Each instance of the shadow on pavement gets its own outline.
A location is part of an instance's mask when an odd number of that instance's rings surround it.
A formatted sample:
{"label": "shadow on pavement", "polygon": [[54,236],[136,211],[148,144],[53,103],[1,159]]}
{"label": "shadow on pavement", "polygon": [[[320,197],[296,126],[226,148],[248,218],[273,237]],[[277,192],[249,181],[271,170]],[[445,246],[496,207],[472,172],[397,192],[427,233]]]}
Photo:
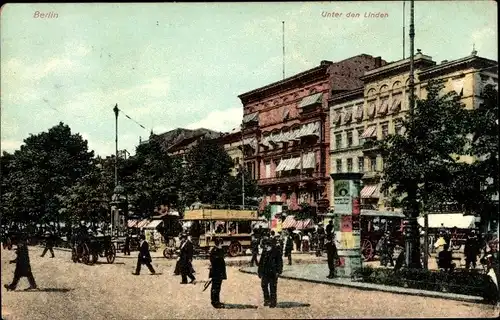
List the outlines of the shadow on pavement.
{"label": "shadow on pavement", "polygon": [[37,288],[39,289],[31,290],[24,290],[24,292],[62,292],[60,293],[68,292],[74,289],[64,288]]}
{"label": "shadow on pavement", "polygon": [[225,303],[224,305],[224,309],[257,309],[258,307],[254,305],[238,304],[229,304]]}
{"label": "shadow on pavement", "polygon": [[163,275],[163,273],[157,273],[159,272],[153,274],[149,274],[153,276]]}
{"label": "shadow on pavement", "polygon": [[278,302],[276,307],[279,308],[287,308],[304,307],[310,307],[310,304],[297,302]]}
{"label": "shadow on pavement", "polygon": [[[98,262],[94,263],[94,265],[107,264],[111,264],[107,262],[96,261]],[[126,263],[122,262],[112,262],[114,263],[110,263],[113,264],[124,265]]]}

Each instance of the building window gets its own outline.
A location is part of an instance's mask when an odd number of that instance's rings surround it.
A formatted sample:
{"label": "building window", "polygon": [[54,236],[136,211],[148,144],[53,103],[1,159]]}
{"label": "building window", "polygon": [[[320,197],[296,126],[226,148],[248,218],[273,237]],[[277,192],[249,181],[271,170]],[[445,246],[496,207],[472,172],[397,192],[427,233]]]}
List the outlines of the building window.
{"label": "building window", "polygon": [[400,135],[404,134],[403,133],[403,126],[402,122],[397,120],[394,125],[395,129],[395,134]]}
{"label": "building window", "polygon": [[375,172],[376,170],[376,157],[372,157],[371,159],[370,157],[370,172]]}
{"label": "building window", "polygon": [[342,139],[341,133],[337,133],[339,134],[335,134],[335,141],[336,149],[341,149],[342,147],[341,143]]}
{"label": "building window", "polygon": [[347,172],[353,172],[353,160],[352,158],[348,158],[347,161]]}
{"label": "building window", "polygon": [[358,157],[358,172],[363,173],[364,171],[364,157]]}
{"label": "building window", "polygon": [[389,127],[388,123],[384,123],[384,125],[383,123],[381,127],[382,129],[382,139],[386,138],[389,134]]}
{"label": "building window", "polygon": [[271,164],[270,162],[266,162],[265,165],[265,178],[271,178]]}
{"label": "building window", "polygon": [[336,162],[336,172],[338,173],[342,172],[342,161],[341,159],[337,159]]}
{"label": "building window", "polygon": [[348,131],[347,134],[347,147],[351,147],[353,144],[353,133],[352,131]]}
{"label": "building window", "polygon": [[364,127],[361,127],[357,129],[358,139],[358,145],[362,145],[363,140],[362,135],[364,131]]}

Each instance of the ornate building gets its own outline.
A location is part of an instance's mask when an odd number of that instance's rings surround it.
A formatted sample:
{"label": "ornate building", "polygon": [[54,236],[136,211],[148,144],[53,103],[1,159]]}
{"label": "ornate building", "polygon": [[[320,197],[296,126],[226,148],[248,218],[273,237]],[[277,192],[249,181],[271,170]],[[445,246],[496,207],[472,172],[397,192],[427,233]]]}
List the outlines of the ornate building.
{"label": "ornate building", "polygon": [[[403,133],[400,120],[407,114],[409,103],[409,59],[389,63],[382,67],[366,72],[362,79],[364,84],[355,90],[334,95],[329,101],[331,122],[331,138],[330,145],[331,173],[346,172],[359,172],[364,173],[361,194],[362,201],[361,205],[366,209],[391,210],[387,205],[387,194],[380,194],[381,180],[381,174],[383,170],[383,159],[373,142],[384,139],[388,134]],[[425,88],[430,79],[440,79],[444,85],[444,92],[455,91],[466,109],[475,108],[480,104],[479,96],[483,87],[490,83],[497,86],[497,62],[476,56],[476,51],[466,57],[452,61],[444,61],[437,65],[430,56],[423,55],[420,51],[414,56],[415,76],[415,87],[417,98],[425,98],[426,94]],[[470,158],[462,157],[461,161],[470,161]],[[333,197],[332,189],[329,197]],[[333,190],[333,180],[331,184]]]}
{"label": "ornate building", "polygon": [[322,61],[319,66],[285,79],[240,95],[244,110],[244,115],[242,132],[245,151],[244,162],[266,195],[261,204],[261,209],[270,202],[281,203],[291,209],[295,209],[301,202],[306,202],[317,208],[320,212],[328,210],[329,180],[329,154],[330,132],[328,106],[327,102],[331,94],[354,89],[364,84],[359,78],[366,71],[386,64],[380,57],[376,58],[363,54],[338,62]]}

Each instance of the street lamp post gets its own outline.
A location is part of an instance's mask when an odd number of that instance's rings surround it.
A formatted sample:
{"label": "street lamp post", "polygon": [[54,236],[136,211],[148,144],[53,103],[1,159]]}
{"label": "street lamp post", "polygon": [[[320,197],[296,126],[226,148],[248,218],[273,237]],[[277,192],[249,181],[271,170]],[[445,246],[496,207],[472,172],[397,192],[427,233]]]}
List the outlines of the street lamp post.
{"label": "street lamp post", "polygon": [[243,131],[244,125],[242,121],[241,128],[241,141],[242,159],[241,170],[240,170],[242,178],[242,210],[246,209],[245,208],[245,188],[244,183],[245,185],[244,171],[245,161],[244,163],[245,149],[244,142]]}

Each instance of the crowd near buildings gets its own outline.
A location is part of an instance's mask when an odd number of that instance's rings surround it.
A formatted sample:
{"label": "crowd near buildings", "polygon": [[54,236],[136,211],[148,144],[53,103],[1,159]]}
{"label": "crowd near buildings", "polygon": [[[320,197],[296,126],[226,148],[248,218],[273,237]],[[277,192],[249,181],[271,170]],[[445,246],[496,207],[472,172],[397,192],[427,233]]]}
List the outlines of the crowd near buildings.
{"label": "crowd near buildings", "polygon": [[[338,62],[322,61],[318,66],[282,80],[239,95],[243,108],[243,117],[240,128],[229,133],[222,133],[204,129],[193,130],[177,129],[164,134],[167,152],[173,155],[182,155],[202,139],[216,139],[227,151],[234,162],[234,175],[240,167],[246,168],[265,194],[260,205],[262,210],[268,203],[283,207],[279,210],[296,209],[300,203],[308,203],[320,214],[333,210],[333,181],[329,174],[343,172],[362,172],[361,208],[388,211],[400,210],[389,206],[388,195],[381,192],[381,176],[384,166],[384,159],[373,142],[395,133],[402,133],[401,119],[407,114],[409,106],[409,86],[410,58],[388,63],[380,57],[361,54]],[[488,83],[498,87],[497,62],[478,56],[476,51],[465,57],[450,61],[434,62],[431,57],[418,50],[414,60],[416,98],[425,98],[428,80],[440,80],[444,87],[444,92],[454,91],[466,109],[477,108],[482,90]],[[459,161],[472,161],[471,157],[462,157]]]}

